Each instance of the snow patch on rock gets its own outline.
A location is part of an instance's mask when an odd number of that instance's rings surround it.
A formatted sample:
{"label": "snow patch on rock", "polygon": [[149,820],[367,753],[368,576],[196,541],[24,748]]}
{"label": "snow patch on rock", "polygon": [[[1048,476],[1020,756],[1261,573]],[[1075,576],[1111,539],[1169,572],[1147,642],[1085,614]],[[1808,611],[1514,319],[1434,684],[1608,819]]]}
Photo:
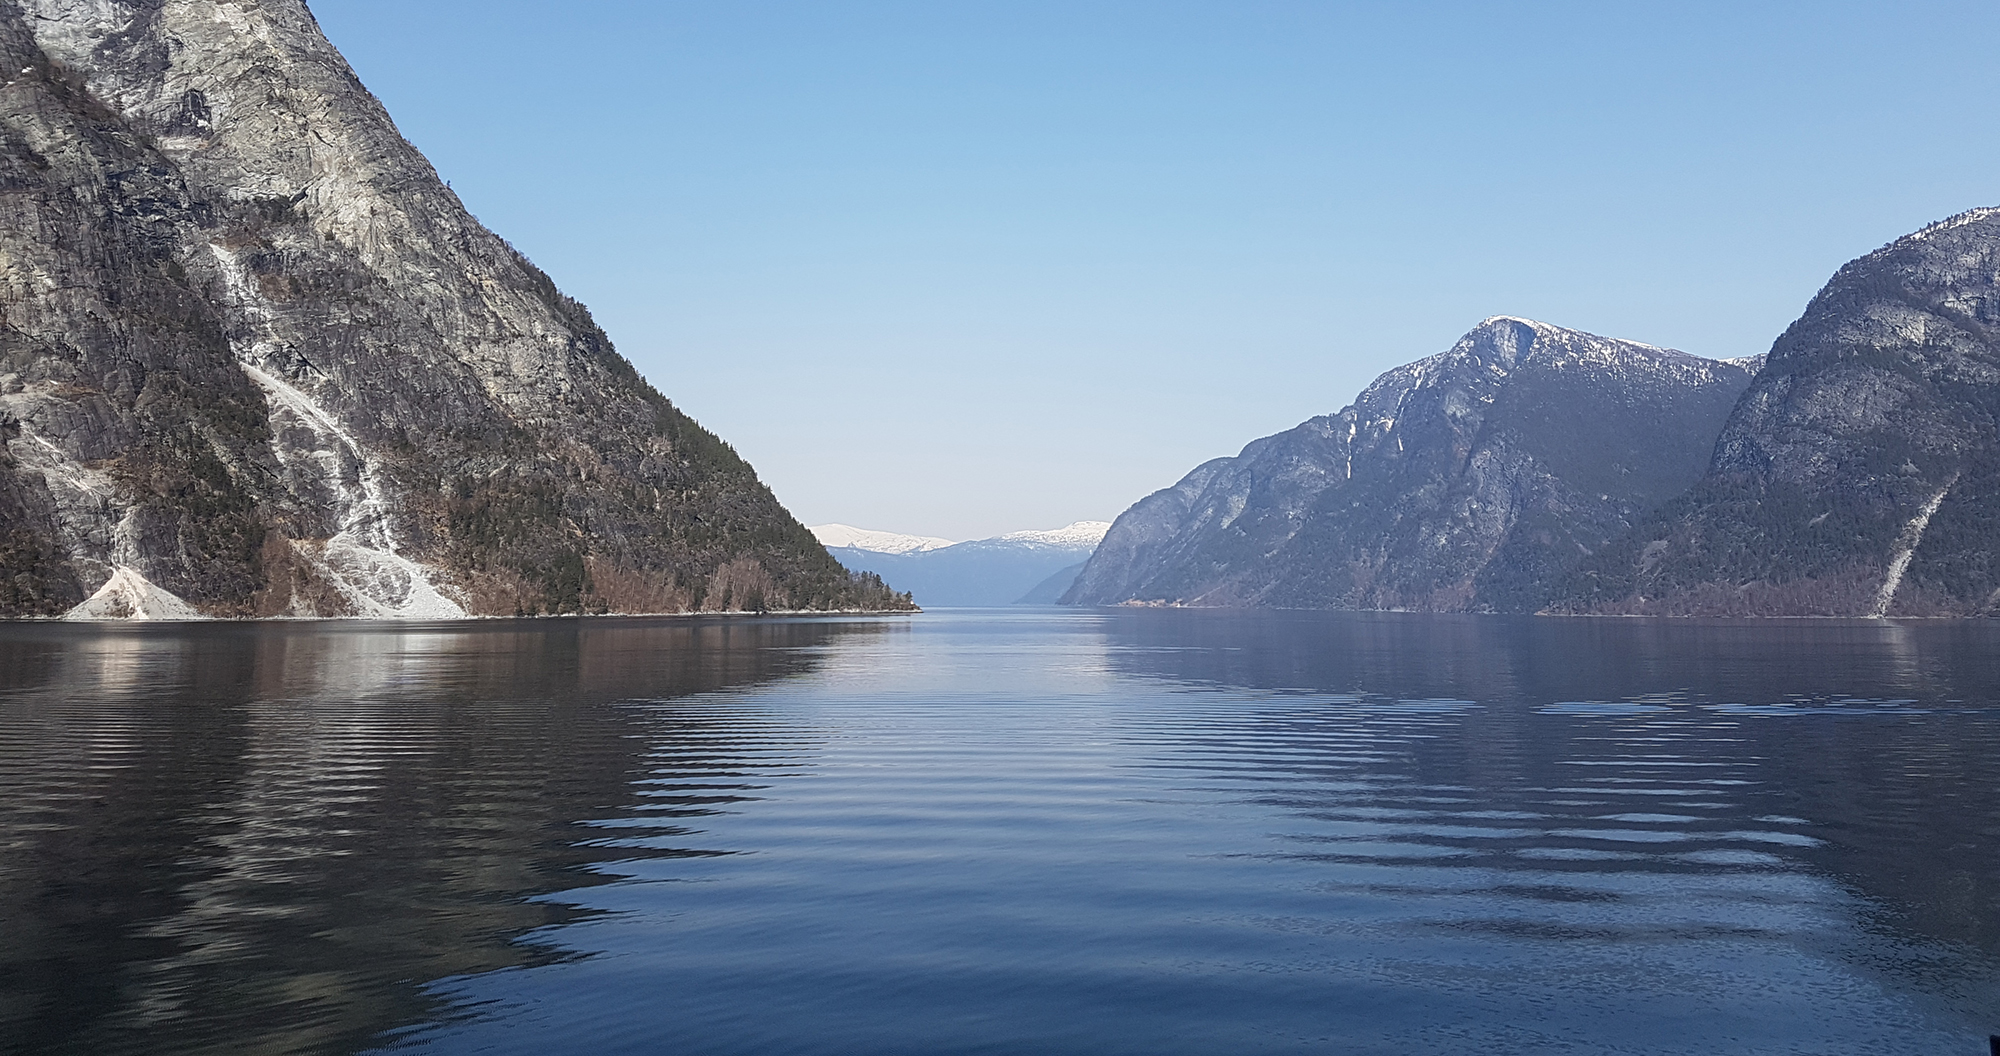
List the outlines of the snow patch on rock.
{"label": "snow patch on rock", "polygon": [[65,614],[64,619],[79,621],[125,620],[148,621],[181,621],[202,620],[207,618],[186,601],[154,584],[132,567],[117,566],[109,579],[94,595]]}
{"label": "snow patch on rock", "polygon": [[360,545],[345,533],[327,541],[316,553],[312,544],[293,542],[294,549],[339,590],[357,617],[375,619],[434,620],[464,619],[467,615],[463,607],[440,591],[433,580],[433,569],[395,553]]}
{"label": "snow patch on rock", "polygon": [[[276,455],[286,470],[315,476],[333,494],[339,531],[320,547],[294,542],[294,548],[332,583],[359,617],[393,619],[464,619],[466,610],[437,589],[432,569],[400,555],[389,522],[389,510],[375,465],[366,456],[359,442],[329,413],[298,388],[247,361],[240,367],[266,394]],[[310,447],[286,443],[287,437],[309,436],[314,441]]]}
{"label": "snow patch on rock", "polygon": [[1926,502],[1903,532],[1877,596],[1871,616],[1878,619],[1886,616],[1930,521],[1958,480],[1955,474],[1938,493]]}

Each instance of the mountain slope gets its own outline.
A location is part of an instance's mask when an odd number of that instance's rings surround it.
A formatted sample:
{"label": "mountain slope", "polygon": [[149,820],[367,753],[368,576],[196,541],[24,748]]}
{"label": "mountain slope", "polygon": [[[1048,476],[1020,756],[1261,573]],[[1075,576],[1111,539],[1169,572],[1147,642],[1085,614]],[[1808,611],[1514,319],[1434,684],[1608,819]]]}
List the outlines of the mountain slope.
{"label": "mountain slope", "polygon": [[1074,583],[1087,562],[1080,561],[1059,569],[1012,602],[1017,605],[1050,606],[1059,604],[1062,597]]}
{"label": "mountain slope", "polygon": [[[1070,583],[1067,579],[1054,586],[1049,580],[1081,565],[1110,526],[1103,522],[1080,522],[1052,531],[1027,531],[930,548],[912,546],[910,541],[922,538],[874,532],[860,533],[840,525],[816,526],[812,530],[846,566],[877,574],[894,589],[910,592],[917,604],[928,606],[1002,606],[1020,603],[1052,603]],[[863,540],[862,545],[837,546],[835,540]]]}
{"label": "mountain slope", "polygon": [[1896,241],[1841,268],[1773,347],[1765,366],[1724,428],[1707,474],[1693,489],[1586,564],[1557,611],[1688,614],[1865,616],[1989,614],[2000,601],[2000,208],[1967,212]]}
{"label": "mountain slope", "polygon": [[359,615],[431,617],[491,613],[897,605],[887,592],[842,570],[727,446],[678,411],[619,357],[583,307],[468,214],[353,75],[299,0],[0,0],[0,438],[0,615],[145,613],[170,598],[208,615]]}
{"label": "mountain slope", "polygon": [[1380,376],[1350,407],[1248,445],[1239,456],[1206,462],[1172,487],[1144,499],[1120,517],[1063,601],[1070,604],[1164,603],[1189,605],[1531,612],[1545,602],[1575,560],[1621,534],[1634,519],[1700,477],[1721,424],[1750,378],[1750,367],[1507,317],[1486,320],[1447,351]]}

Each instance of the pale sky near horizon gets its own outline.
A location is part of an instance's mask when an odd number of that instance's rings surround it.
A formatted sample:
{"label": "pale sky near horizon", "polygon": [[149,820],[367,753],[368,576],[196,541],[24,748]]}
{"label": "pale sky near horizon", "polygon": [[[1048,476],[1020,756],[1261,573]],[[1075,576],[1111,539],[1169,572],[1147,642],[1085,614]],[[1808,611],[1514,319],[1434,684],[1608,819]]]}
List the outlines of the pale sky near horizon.
{"label": "pale sky near horizon", "polygon": [[1439,351],[1487,315],[1512,314],[1720,358],[1762,353],[1840,264],[1928,222],[2000,199],[2000,3],[1355,4],[1262,2],[926,2],[311,0],[325,31],[472,210],[589,306],[617,345],[670,399],[738,448],[800,519],[959,539],[1106,519],[1205,460],[1345,404],[1380,371]]}

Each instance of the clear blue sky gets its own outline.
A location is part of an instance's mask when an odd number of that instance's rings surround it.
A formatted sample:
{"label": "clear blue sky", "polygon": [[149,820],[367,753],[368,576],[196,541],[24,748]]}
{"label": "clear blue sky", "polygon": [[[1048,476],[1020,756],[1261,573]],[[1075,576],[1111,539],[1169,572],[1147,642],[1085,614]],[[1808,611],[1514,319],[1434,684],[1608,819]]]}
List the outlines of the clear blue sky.
{"label": "clear blue sky", "polygon": [[1839,264],[1923,224],[2000,197],[2000,3],[1360,4],[1259,2],[920,2],[312,0],[327,33],[474,212],[589,305],[617,344],[666,395],[738,447],[801,519],[962,538],[1113,515],[1202,461],[1345,404],[1378,372],[1442,349],[1486,315],[1514,314],[1722,358],[1762,352]]}

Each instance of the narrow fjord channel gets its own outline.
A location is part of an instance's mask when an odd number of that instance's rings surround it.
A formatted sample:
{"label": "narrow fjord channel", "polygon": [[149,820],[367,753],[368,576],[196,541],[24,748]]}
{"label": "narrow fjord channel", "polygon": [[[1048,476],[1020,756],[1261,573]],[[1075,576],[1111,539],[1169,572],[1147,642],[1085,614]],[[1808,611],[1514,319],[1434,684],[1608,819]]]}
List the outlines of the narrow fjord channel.
{"label": "narrow fjord channel", "polygon": [[946,610],[910,618],[541,620],[418,625],[319,623],[0,628],[0,1048],[16,1053],[1221,1053],[1979,1053],[2000,1019],[2000,626],[1982,622],[1609,620],[1271,612]]}

